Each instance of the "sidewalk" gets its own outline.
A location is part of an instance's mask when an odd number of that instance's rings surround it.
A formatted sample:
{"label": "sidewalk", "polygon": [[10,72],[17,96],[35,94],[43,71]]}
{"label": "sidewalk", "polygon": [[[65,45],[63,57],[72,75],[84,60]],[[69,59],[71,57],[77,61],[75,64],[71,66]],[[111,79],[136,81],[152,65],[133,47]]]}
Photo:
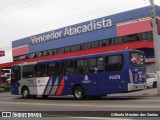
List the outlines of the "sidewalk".
{"label": "sidewalk", "polygon": [[120,97],[124,96],[122,97],[128,97],[129,96],[133,97],[136,96],[134,97],[139,96],[156,96],[157,94],[157,88],[148,88],[150,89],[146,89],[144,90],[138,91],[127,93],[121,93],[111,94],[107,95],[110,97],[114,96],[112,97],[116,96],[114,97],[118,96],[122,96]]}

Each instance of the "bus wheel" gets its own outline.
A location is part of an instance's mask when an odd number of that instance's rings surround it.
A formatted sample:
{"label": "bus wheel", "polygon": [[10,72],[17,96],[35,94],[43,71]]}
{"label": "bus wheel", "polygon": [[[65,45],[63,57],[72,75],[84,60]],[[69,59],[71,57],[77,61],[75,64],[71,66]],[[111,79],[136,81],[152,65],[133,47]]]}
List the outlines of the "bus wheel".
{"label": "bus wheel", "polygon": [[29,89],[26,87],[22,89],[22,96],[24,99],[28,99],[30,96]]}
{"label": "bus wheel", "polygon": [[85,94],[84,89],[80,86],[76,86],[73,90],[73,95],[75,99],[80,100],[85,99]]}

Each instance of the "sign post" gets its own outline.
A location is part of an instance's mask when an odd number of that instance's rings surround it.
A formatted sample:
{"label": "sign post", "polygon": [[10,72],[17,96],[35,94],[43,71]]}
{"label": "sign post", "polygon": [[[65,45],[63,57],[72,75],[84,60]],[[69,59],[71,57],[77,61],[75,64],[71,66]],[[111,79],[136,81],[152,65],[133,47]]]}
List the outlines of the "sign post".
{"label": "sign post", "polygon": [[160,93],[160,35],[158,35],[157,30],[157,24],[158,22],[156,16],[156,11],[154,3],[154,0],[150,0],[151,15],[151,19],[152,17],[151,22],[153,30],[153,36],[154,46],[155,60],[155,67],[157,78],[157,86],[158,94],[157,94],[159,97]]}

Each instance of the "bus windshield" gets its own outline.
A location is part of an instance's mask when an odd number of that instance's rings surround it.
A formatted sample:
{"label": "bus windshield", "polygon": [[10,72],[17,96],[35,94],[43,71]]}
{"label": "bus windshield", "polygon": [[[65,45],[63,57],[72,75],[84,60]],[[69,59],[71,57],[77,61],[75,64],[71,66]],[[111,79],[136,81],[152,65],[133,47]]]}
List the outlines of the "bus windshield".
{"label": "bus windshield", "polygon": [[145,60],[144,53],[139,51],[130,51],[130,63],[135,67],[141,67],[145,66]]}
{"label": "bus windshield", "polygon": [[21,78],[21,70],[20,66],[14,66],[13,68],[12,66],[11,79],[12,77],[11,82],[15,82],[17,80]]}

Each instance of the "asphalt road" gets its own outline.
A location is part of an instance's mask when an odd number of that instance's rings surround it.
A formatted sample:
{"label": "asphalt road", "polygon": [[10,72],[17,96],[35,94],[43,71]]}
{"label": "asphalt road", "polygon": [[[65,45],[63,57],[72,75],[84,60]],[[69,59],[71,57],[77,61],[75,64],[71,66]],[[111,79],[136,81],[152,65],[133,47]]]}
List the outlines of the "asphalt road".
{"label": "asphalt road", "polygon": [[[74,119],[114,119],[114,120],[119,119],[137,119],[137,117],[130,117],[125,118],[121,117],[107,118],[102,115],[98,116],[99,113],[102,113],[99,111],[104,111],[108,114],[112,114],[109,112],[112,111],[115,113],[114,111],[122,112],[123,114],[123,111],[130,112],[136,111],[140,112],[147,111],[149,112],[160,111],[160,97],[156,96],[157,92],[157,89],[153,88],[152,89],[148,89],[146,90],[129,93],[117,94],[112,94],[107,96],[100,99],[80,100],[74,100],[72,96],[54,97],[50,97],[47,99],[43,99],[39,97],[35,99],[22,99],[21,96],[14,96],[12,95],[8,92],[0,93],[0,111],[21,111],[19,112],[26,111],[51,111],[42,114],[46,116],[50,116],[46,119],[51,119],[50,115],[51,116],[62,116],[60,117],[54,117],[54,119],[63,120],[63,119],[67,120]],[[61,112],[63,111],[72,111],[70,112],[68,117],[64,116],[67,113]],[[96,113],[98,117],[99,118],[96,118],[92,117],[92,114],[94,117]],[[76,116],[71,116],[74,114],[79,114]],[[91,116],[87,116],[85,115],[87,114],[91,114]],[[58,113],[57,112],[57,111],[62,111]],[[79,111],[83,111],[83,112],[79,112]],[[78,113],[74,112],[77,111]],[[85,114],[84,116],[82,115]],[[31,118],[34,119],[36,118]]]}

